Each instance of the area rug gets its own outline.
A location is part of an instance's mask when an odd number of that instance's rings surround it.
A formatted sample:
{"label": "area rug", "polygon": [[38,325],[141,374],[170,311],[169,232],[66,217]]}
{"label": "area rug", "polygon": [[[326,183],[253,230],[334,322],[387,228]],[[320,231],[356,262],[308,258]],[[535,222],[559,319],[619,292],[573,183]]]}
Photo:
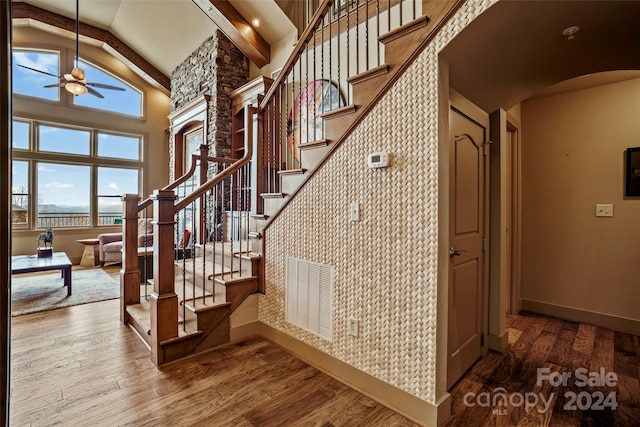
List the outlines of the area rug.
{"label": "area rug", "polygon": [[100,268],[91,268],[87,269],[72,270],[72,295],[67,297],[67,290],[63,283],[60,271],[55,271],[37,274],[13,275],[11,281],[12,317],[25,314],[118,298],[120,294],[120,286],[116,281]]}

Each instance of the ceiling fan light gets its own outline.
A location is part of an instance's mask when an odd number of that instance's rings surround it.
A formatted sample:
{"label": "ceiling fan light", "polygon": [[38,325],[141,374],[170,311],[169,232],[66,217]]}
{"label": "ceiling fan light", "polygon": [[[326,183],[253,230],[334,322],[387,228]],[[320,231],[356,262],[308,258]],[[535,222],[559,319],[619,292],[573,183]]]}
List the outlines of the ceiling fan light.
{"label": "ceiling fan light", "polygon": [[65,84],[65,89],[69,92],[76,96],[79,95],[84,94],[88,92],[88,88],[85,86],[77,82],[69,82]]}
{"label": "ceiling fan light", "polygon": [[82,68],[76,67],[72,69],[71,76],[77,80],[84,80],[85,78],[85,72]]}

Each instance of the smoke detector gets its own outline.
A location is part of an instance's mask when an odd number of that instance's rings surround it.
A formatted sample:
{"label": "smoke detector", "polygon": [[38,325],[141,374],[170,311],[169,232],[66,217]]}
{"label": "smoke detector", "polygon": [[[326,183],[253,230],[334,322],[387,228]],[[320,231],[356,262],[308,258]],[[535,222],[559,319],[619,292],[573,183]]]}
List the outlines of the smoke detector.
{"label": "smoke detector", "polygon": [[569,40],[573,39],[575,34],[579,31],[580,28],[577,26],[570,26],[572,27],[565,28],[562,33],[563,37],[564,36]]}

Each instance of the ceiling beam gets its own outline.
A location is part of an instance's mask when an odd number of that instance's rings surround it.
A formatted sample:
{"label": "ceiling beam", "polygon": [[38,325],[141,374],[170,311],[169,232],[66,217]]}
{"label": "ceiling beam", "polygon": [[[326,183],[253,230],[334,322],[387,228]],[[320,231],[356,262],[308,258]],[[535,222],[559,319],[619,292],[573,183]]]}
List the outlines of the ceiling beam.
{"label": "ceiling beam", "polygon": [[[79,35],[103,43],[105,50],[117,57],[138,74],[146,80],[167,90],[170,91],[170,78],[164,74],[118,38],[108,31],[80,22],[79,29]],[[12,18],[30,20],[38,22],[42,24],[75,34],[76,22],[75,20],[35,6],[22,2],[13,2],[12,7]]]}
{"label": "ceiling beam", "polygon": [[228,38],[255,64],[260,68],[270,63],[270,46],[260,35],[229,2],[228,0],[192,0],[213,22],[222,32]]}

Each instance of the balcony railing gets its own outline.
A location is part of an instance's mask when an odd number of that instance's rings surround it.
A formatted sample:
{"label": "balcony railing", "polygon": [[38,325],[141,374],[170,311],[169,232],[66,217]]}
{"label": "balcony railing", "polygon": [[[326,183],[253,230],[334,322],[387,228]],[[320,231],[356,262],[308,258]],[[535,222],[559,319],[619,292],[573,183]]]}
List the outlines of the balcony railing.
{"label": "balcony railing", "polygon": [[[54,228],[77,227],[91,227],[91,215],[88,213],[66,212],[57,212],[53,213],[39,213],[37,220],[37,228]],[[119,224],[123,215],[119,213],[109,213],[107,214],[98,214],[98,220],[97,225],[108,225]]]}

